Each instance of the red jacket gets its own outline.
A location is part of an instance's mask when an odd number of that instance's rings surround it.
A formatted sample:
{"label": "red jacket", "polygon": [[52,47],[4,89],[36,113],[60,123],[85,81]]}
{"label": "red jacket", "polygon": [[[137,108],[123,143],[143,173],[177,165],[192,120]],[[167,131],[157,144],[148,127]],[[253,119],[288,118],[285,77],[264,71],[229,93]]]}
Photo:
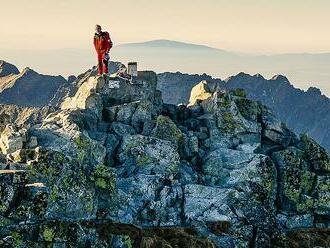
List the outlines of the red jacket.
{"label": "red jacket", "polygon": [[110,36],[108,32],[101,32],[101,34],[99,34],[95,33],[94,38],[94,45],[95,49],[98,54],[108,53],[111,48],[112,48],[113,44],[111,40]]}

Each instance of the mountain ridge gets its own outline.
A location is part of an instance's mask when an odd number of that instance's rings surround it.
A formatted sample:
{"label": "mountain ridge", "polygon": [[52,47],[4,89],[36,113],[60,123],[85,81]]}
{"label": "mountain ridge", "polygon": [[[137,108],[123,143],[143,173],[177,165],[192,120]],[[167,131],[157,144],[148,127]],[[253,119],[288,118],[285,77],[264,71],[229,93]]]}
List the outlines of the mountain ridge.
{"label": "mountain ridge", "polygon": [[153,39],[155,40],[151,40],[136,42],[123,43],[116,46],[144,46],[148,47],[149,46],[151,47],[156,46],[160,47],[164,46],[169,47],[176,47],[181,48],[185,47],[198,48],[203,48],[213,50],[217,50],[217,51],[230,53],[238,55],[255,56],[280,56],[295,55],[299,56],[302,55],[311,56],[315,55],[324,56],[330,55],[330,52],[290,52],[280,53],[282,52],[276,53],[249,53],[238,51],[224,50],[226,49],[221,48],[217,48],[212,46],[195,43],[188,42],[175,40],[165,39]]}
{"label": "mountain ridge", "polygon": [[14,104],[27,107],[40,107],[47,106],[51,97],[55,94],[59,87],[63,85],[67,84],[67,80],[60,76],[43,75],[28,67],[24,68],[20,73],[15,66],[8,63],[5,64],[12,66],[10,67],[15,69],[16,74],[12,73],[7,73],[7,76],[0,77],[0,102],[7,104]]}
{"label": "mountain ridge", "polygon": [[[243,71],[252,74],[260,73],[268,78],[279,73],[286,75],[295,86],[306,90],[311,86],[316,86],[321,89],[324,94],[330,96],[330,75],[329,71],[330,57],[330,53],[321,53],[266,55],[243,54],[229,51],[215,52],[211,49],[173,49],[166,47],[162,48],[148,47],[147,46],[137,47],[133,45],[126,47],[123,45],[113,47],[110,54],[112,60],[126,63],[132,61],[138,61],[140,69],[151,69],[159,73],[168,71],[173,72],[180,71],[184,71],[188,73],[206,73],[214,77],[225,78]],[[91,43],[90,49],[67,49],[47,51],[40,51],[36,50],[30,51],[0,51],[0,57],[15,61],[21,66],[25,64],[37,69],[46,74],[61,74],[67,76],[74,74],[79,75],[83,68],[87,69],[92,67],[95,63],[96,57]]]}
{"label": "mountain ridge", "polygon": [[197,44],[184,42],[171,40],[165,39],[159,39],[155,40],[152,40],[141,42],[126,43],[118,45],[119,46],[129,47],[132,46],[154,47],[170,47],[180,49],[184,48],[188,48],[203,49],[213,51],[217,51],[221,52],[224,51],[224,50],[204,45]]}
{"label": "mountain ridge", "polygon": [[[282,75],[274,75],[270,79],[266,79],[260,74],[251,75],[243,72],[241,72],[224,80],[214,78],[206,74],[183,74],[178,72],[176,73],[162,73],[158,74],[158,89],[162,91],[164,101],[173,104],[188,103],[191,89],[201,81],[205,80],[214,84],[218,84],[221,88],[241,88],[245,89],[251,99],[257,100],[272,108],[282,121],[287,123],[289,127],[293,129],[298,133],[307,133],[330,151],[330,131],[327,125],[330,121],[328,110],[330,113],[329,100],[319,89],[312,87],[305,91],[296,88],[289,82],[288,78]],[[95,68],[87,71],[76,78],[72,76],[70,82],[61,77],[45,75],[40,74],[30,68],[26,68],[18,74],[11,74],[4,77],[0,77],[0,103],[12,104],[16,104],[27,107],[59,106],[65,97],[72,97],[85,79],[96,74]],[[120,63],[113,62],[109,71],[113,72],[124,66]],[[295,121],[299,118],[300,122]]]}
{"label": "mountain ridge", "polygon": [[229,89],[240,88],[244,89],[247,93],[248,98],[259,101],[272,109],[276,113],[279,118],[298,133],[307,133],[330,151],[330,144],[329,140],[330,134],[330,129],[328,123],[330,123],[330,99],[325,95],[323,95],[319,89],[315,87],[311,87],[306,91],[300,89],[293,86],[285,76],[277,75],[270,79],[266,79],[260,75],[253,76],[246,73],[240,73],[235,76],[232,76],[223,81],[220,79],[215,79],[206,74],[201,75],[195,74],[183,74],[178,72],[176,73],[162,73],[158,74],[159,78],[158,88],[163,92],[164,101],[169,103],[176,104],[183,103],[187,104],[189,100],[189,94],[190,90],[201,81],[206,80],[217,84],[224,89],[229,88]]}
{"label": "mountain ridge", "polygon": [[232,75],[236,75],[241,71],[251,74],[259,73],[269,78],[277,74],[285,74],[298,88],[307,89],[312,86],[316,86],[321,89],[323,93],[329,96],[330,92],[329,81],[330,83],[330,74],[328,70],[330,63],[330,53],[301,53],[265,55],[244,54],[223,50],[210,48],[201,49],[197,48],[195,49],[186,43],[180,43],[179,48],[176,48],[176,42],[166,41],[164,46],[162,42],[155,41],[156,45],[154,46],[152,41],[116,46],[112,52],[113,57],[121,61],[141,61],[139,66],[143,68],[151,68],[159,73],[168,72],[184,71],[191,74],[196,73],[206,73],[217,78],[226,78]]}

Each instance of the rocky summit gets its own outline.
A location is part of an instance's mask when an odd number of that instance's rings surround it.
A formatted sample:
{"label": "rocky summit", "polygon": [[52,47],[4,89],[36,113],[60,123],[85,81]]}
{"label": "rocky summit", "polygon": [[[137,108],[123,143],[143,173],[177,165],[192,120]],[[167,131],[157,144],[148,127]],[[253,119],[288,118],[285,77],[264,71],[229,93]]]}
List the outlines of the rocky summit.
{"label": "rocky summit", "polygon": [[[157,75],[150,71],[143,71],[131,82],[121,78],[91,75],[81,78],[76,89],[70,92],[57,110],[41,110],[49,115],[44,118],[27,118],[30,122],[7,121],[2,125],[0,139],[1,156],[0,175],[0,247],[124,247],[159,248],[190,247],[210,248],[217,247],[328,247],[330,239],[330,158],[326,151],[306,135],[298,137],[274,116],[270,110],[258,102],[247,99],[244,91],[239,89],[227,90],[204,83],[193,89],[189,106],[165,104],[157,87]],[[37,116],[34,110],[30,116]]]}

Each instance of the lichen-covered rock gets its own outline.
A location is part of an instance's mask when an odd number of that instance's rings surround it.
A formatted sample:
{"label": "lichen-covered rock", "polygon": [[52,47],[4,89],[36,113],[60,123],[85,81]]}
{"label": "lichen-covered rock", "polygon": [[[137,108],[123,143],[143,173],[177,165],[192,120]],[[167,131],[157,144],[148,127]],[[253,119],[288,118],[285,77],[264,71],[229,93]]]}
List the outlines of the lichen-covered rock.
{"label": "lichen-covered rock", "polygon": [[22,170],[0,170],[0,188],[1,192],[0,197],[1,201],[0,206],[0,212],[1,216],[6,217],[11,209],[12,206],[15,200],[15,196],[17,193],[15,192],[21,192],[21,188],[20,185],[24,185],[26,181],[26,171]]}
{"label": "lichen-covered rock", "polygon": [[117,135],[112,134],[108,134],[106,138],[105,144],[106,152],[106,164],[110,166],[112,166],[114,162],[115,156],[115,152],[119,144],[119,139],[115,136]]}
{"label": "lichen-covered rock", "polygon": [[118,122],[113,122],[111,125],[111,129],[113,133],[120,137],[124,137],[124,136],[136,134],[136,132],[134,128],[132,126]]}
{"label": "lichen-covered rock", "polygon": [[303,158],[305,153],[295,148],[289,148],[286,150],[281,151],[273,154],[273,158],[275,162],[278,166],[279,176],[279,188],[280,196],[279,201],[282,209],[289,211],[294,211],[303,212],[310,211],[313,206],[313,201],[310,196],[312,192],[313,188],[313,182],[315,179],[315,173],[311,172],[308,164]]}
{"label": "lichen-covered rock", "polygon": [[[97,222],[86,221],[82,221],[74,223],[65,221],[55,221],[40,222],[39,224],[26,224],[16,225],[3,232],[6,235],[0,239],[0,245],[3,247],[42,247],[46,246],[61,247],[81,247],[104,248],[108,247],[121,248],[129,248],[136,247],[151,248],[180,247],[187,248],[191,247],[206,248],[216,248],[215,244],[206,238],[200,237],[197,235],[196,231],[191,228],[178,227],[176,228],[157,227],[149,228],[140,228],[136,226],[111,222],[106,220],[101,220]],[[27,238],[29,239],[29,243],[24,243]]]}
{"label": "lichen-covered rock", "polygon": [[277,217],[278,220],[277,221],[282,227],[283,228],[291,229],[304,228],[309,228],[313,227],[313,217],[311,214],[297,215],[291,216],[287,216],[282,214],[278,214]]}
{"label": "lichen-covered rock", "polygon": [[238,108],[240,113],[245,119],[253,121],[258,121],[258,117],[261,115],[262,107],[256,102],[248,99],[244,97],[236,97],[238,98],[234,98],[234,100]]}
{"label": "lichen-covered rock", "polygon": [[76,80],[77,90],[70,93],[62,108],[52,112],[45,118],[28,126],[8,125],[10,118],[5,117],[1,139],[3,151],[0,155],[0,247],[7,247],[170,247],[254,247],[289,247],[298,243],[292,232],[302,229],[310,232],[304,234],[308,244],[319,245],[325,244],[311,238],[311,232],[325,240],[326,232],[318,233],[330,227],[329,157],[326,151],[306,136],[298,138],[265,107],[258,103],[245,98],[246,94],[241,90],[222,91],[217,84],[201,83],[202,92],[190,106],[162,104],[161,95],[156,89],[157,78],[154,72],[141,72],[131,81],[114,77],[94,77],[92,72]]}
{"label": "lichen-covered rock", "polygon": [[182,143],[183,139],[183,135],[181,131],[177,127],[175,123],[169,118],[165,116],[159,115],[161,116],[158,116],[156,121],[156,125],[152,132],[152,134],[154,137],[162,139],[167,140],[178,146]]}
{"label": "lichen-covered rock", "polygon": [[140,135],[135,135],[131,136],[125,136],[122,142],[119,153],[119,160],[122,165],[124,175],[132,175],[141,173],[146,174],[159,174],[164,176],[171,177],[178,171],[179,161],[180,158],[175,146],[171,142],[151,137],[148,137]]}
{"label": "lichen-covered rock", "polygon": [[119,203],[118,220],[123,223],[128,223],[146,226],[155,226],[159,225],[164,226],[177,226],[181,224],[181,214],[180,214],[183,196],[180,184],[158,175],[145,175],[141,173],[137,175],[124,178],[120,178],[117,183],[118,191],[118,199]]}
{"label": "lichen-covered rock", "polygon": [[35,150],[31,149],[21,149],[9,154],[7,154],[7,160],[8,160],[14,163],[25,163],[30,160],[34,160],[35,158]]}
{"label": "lichen-covered rock", "polygon": [[32,137],[28,137],[30,138],[28,139],[26,147],[32,149],[37,147],[38,145],[37,137],[33,136],[30,136]]}
{"label": "lichen-covered rock", "polygon": [[[233,99],[237,99],[231,95],[227,92],[220,91],[216,91],[211,97],[201,103],[204,110],[204,112],[212,114],[213,122],[216,128],[223,133],[230,135],[237,135],[241,136],[243,141],[244,141],[246,135],[255,135],[257,140],[260,142],[261,124],[255,121],[240,109],[236,102]],[[245,116],[245,117],[241,114],[241,110]],[[252,106],[254,108],[256,107]],[[247,112],[247,110],[244,111]]]}
{"label": "lichen-covered rock", "polygon": [[314,140],[310,138],[306,135],[302,135],[301,138],[301,146],[304,151],[306,151],[306,154],[309,160],[312,164],[314,170],[318,172],[325,173],[329,173],[330,171],[330,158],[325,149],[318,145]]}
{"label": "lichen-covered rock", "polygon": [[[132,118],[133,115],[139,103],[137,100],[136,102],[128,103],[123,104],[114,106],[110,108],[108,108],[108,111],[110,111],[114,117],[113,118],[113,122],[114,120],[120,122],[121,122],[125,124],[131,124]],[[108,115],[111,115],[109,112]]]}
{"label": "lichen-covered rock", "polygon": [[[275,167],[271,165],[267,172],[269,175],[261,175],[262,169],[258,166],[267,165],[262,163],[268,159],[265,156],[252,153],[247,153],[235,150],[228,149],[224,149],[219,149],[212,152],[207,156],[205,158],[203,165],[203,172],[205,176],[206,183],[211,185],[228,186],[236,184],[240,182],[247,182],[249,180],[261,183],[258,178],[261,180],[266,179],[270,179],[269,183],[272,184],[272,179],[274,172],[276,174]],[[270,184],[269,187],[273,187]]]}
{"label": "lichen-covered rock", "polygon": [[322,228],[297,228],[299,229],[294,229],[290,231],[280,239],[276,240],[274,247],[278,248],[282,247],[287,248],[299,248],[322,247],[328,247],[330,242],[330,229]]}
{"label": "lichen-covered rock", "polygon": [[[329,220],[328,221],[328,217],[330,214],[330,176],[318,176],[316,182],[313,193],[315,198],[314,203],[315,213],[319,215],[320,217],[324,217],[324,222],[326,222],[322,224],[327,224]],[[319,219],[322,220],[322,218]]]}

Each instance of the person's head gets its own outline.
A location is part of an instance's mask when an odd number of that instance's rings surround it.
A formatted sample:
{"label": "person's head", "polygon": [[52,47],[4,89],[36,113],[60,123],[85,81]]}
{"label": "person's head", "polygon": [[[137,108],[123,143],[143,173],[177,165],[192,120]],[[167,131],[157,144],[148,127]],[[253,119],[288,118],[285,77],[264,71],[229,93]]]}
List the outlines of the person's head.
{"label": "person's head", "polygon": [[101,26],[97,24],[95,27],[96,34],[97,32],[99,35],[102,31],[102,30]]}

